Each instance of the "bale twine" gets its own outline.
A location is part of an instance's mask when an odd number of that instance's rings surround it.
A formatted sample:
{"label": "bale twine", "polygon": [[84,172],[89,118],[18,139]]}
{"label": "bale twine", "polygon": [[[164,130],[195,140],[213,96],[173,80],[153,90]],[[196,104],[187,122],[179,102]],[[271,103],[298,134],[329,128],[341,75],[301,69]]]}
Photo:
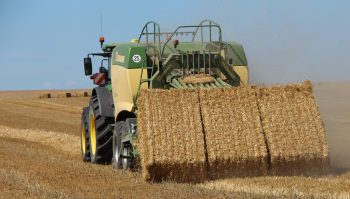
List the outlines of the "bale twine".
{"label": "bale twine", "polygon": [[250,87],[241,87],[243,88],[215,89],[206,89],[200,90],[200,104],[205,134],[206,145],[208,154],[209,171],[211,178],[221,178],[237,176],[254,176],[267,174],[268,167],[267,156],[267,152],[261,125],[259,115],[255,90]]}
{"label": "bale twine", "polygon": [[276,175],[311,175],[327,173],[329,169],[329,154],[328,147],[326,140],[324,127],[314,98],[312,94],[312,87],[311,82],[307,81],[302,84],[289,85],[285,86],[265,88],[258,89],[258,101],[263,130],[266,138],[268,148],[271,158],[271,174]]}
{"label": "bale twine", "polygon": [[138,122],[139,142],[138,144],[141,155],[141,160],[142,174],[145,179],[150,181],[173,180],[179,182],[199,182],[206,179],[205,158],[203,131],[201,123],[198,93],[198,90],[155,90],[142,90],[138,102]]}

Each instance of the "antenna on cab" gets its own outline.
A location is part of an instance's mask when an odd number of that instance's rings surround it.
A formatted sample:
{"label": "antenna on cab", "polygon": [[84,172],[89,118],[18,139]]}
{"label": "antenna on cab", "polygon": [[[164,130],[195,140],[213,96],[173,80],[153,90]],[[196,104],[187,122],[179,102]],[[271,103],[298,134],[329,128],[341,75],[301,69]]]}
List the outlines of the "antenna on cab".
{"label": "antenna on cab", "polygon": [[102,17],[103,17],[101,13],[100,16],[100,35],[101,35],[99,39],[99,41],[102,49],[103,44],[105,40],[104,35],[103,37],[103,32]]}

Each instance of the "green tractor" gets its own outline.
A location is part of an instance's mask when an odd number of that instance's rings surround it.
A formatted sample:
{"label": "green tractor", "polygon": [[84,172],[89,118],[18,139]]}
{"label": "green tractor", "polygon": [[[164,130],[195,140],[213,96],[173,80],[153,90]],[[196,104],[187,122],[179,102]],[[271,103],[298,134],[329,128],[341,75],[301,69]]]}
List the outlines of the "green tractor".
{"label": "green tractor", "polygon": [[[129,43],[116,43],[104,44],[104,37],[100,38],[102,52],[88,54],[84,61],[85,75],[90,77],[98,87],[93,88],[89,106],[83,108],[81,124],[81,147],[82,159],[87,162],[106,164],[111,164],[118,168],[127,169],[134,168],[140,155],[134,142],[138,135],[137,126],[138,95],[141,89],[191,89],[200,87],[211,88],[217,88],[247,85],[249,83],[247,61],[242,45],[235,42],[228,42],[222,41],[221,26],[211,20],[204,20],[198,25],[177,27],[174,32],[161,32],[158,24],[154,22],[148,22],[143,28],[138,39],[134,39]],[[103,58],[102,63],[107,63],[108,67],[101,66],[98,73],[92,74],[92,59],[95,55]]]}

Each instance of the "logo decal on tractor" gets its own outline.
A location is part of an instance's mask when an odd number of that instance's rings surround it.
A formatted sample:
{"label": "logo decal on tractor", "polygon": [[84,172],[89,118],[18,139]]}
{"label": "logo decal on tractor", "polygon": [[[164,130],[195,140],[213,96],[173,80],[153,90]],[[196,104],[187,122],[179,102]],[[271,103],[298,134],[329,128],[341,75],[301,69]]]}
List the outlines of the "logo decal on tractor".
{"label": "logo decal on tractor", "polygon": [[141,56],[137,54],[135,54],[135,56],[134,54],[132,58],[133,62],[138,63],[141,61]]}

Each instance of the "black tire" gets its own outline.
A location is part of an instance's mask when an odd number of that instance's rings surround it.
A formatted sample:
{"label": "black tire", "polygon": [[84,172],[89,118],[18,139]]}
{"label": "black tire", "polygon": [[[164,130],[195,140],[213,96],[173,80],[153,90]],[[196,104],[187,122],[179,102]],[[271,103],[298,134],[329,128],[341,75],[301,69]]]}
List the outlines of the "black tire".
{"label": "black tire", "polygon": [[90,142],[90,147],[91,161],[92,163],[109,164],[111,163],[112,155],[113,155],[112,148],[112,143],[113,133],[111,127],[108,125],[114,123],[114,118],[109,117],[105,117],[100,114],[99,100],[97,96],[92,96],[90,101],[89,118],[90,118],[89,123],[90,134],[89,138]]}
{"label": "black tire", "polygon": [[82,160],[85,162],[89,162],[90,160],[90,150],[89,131],[89,107],[84,107],[82,112],[81,125],[81,150]]}
{"label": "black tire", "polygon": [[121,169],[122,167],[122,160],[120,154],[121,156],[120,146],[121,148],[121,138],[124,125],[125,122],[124,121],[120,121],[116,123],[113,134],[113,152],[112,165],[116,168]]}

